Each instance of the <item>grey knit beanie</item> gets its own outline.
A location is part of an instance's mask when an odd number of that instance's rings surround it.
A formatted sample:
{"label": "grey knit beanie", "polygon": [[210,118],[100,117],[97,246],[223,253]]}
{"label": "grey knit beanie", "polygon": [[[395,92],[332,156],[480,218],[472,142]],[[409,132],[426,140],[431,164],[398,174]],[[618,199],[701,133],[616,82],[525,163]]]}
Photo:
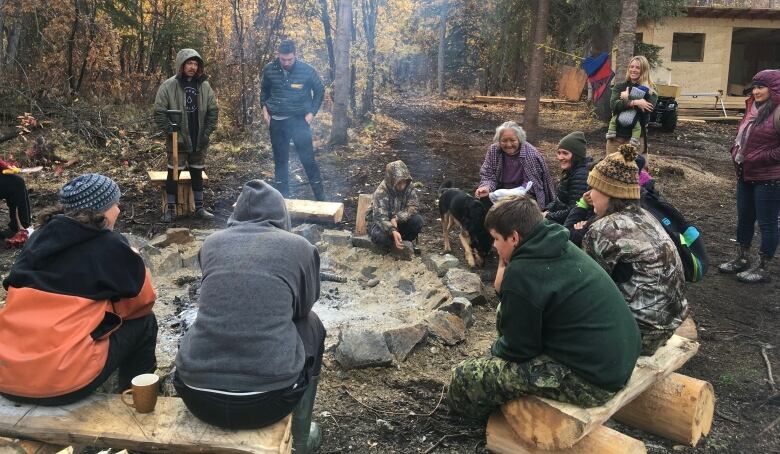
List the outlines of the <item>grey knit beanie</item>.
{"label": "grey knit beanie", "polygon": [[60,203],[62,204],[66,211],[76,211],[82,209],[88,209],[97,212],[105,212],[114,204],[118,203],[121,194],[118,186],[112,179],[100,174],[85,174],[75,178],[62,187],[58,194]]}

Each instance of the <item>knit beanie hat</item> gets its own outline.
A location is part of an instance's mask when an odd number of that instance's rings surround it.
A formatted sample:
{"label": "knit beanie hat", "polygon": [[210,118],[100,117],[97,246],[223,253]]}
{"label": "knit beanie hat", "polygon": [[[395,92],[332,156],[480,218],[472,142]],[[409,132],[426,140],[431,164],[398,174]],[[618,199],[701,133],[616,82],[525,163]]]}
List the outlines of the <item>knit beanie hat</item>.
{"label": "knit beanie hat", "polygon": [[589,174],[587,182],[590,187],[608,196],[620,199],[635,200],[640,200],[639,170],[636,162],[637,150],[633,145],[624,144],[619,147],[618,152],[609,155],[595,166]]}
{"label": "knit beanie hat", "polygon": [[558,144],[558,148],[568,151],[573,155],[582,159],[586,158],[586,141],[584,133],[580,131],[575,131],[564,137]]}
{"label": "knit beanie hat", "polygon": [[62,204],[66,211],[75,211],[83,209],[88,209],[97,212],[106,212],[113,204],[118,203],[121,194],[118,186],[112,179],[100,174],[85,174],[75,178],[62,187],[58,194],[60,204]]}

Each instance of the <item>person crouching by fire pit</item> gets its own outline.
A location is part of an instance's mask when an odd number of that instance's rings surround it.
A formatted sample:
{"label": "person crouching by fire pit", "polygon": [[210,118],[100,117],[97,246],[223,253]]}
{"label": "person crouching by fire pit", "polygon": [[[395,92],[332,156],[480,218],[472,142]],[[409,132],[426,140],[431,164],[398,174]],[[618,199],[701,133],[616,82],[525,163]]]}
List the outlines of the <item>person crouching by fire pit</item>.
{"label": "person crouching by fire pit", "polygon": [[368,234],[372,242],[381,248],[387,250],[394,248],[400,250],[404,249],[403,241],[415,241],[423,227],[425,220],[418,214],[419,200],[417,190],[413,187],[410,172],[403,161],[398,160],[387,164],[384,180],[379,184],[372,197],[372,207],[366,212],[366,221],[368,225]]}
{"label": "person crouching by fire pit", "polygon": [[500,301],[497,317],[498,338],[492,346],[488,357],[467,359],[453,368],[448,396],[450,409],[466,417],[484,419],[499,406],[521,396],[530,394],[587,407],[602,405],[615,395],[629,380],[640,352],[640,336],[636,323],[621,294],[608,274],[569,240],[567,228],[543,218],[536,201],[527,195],[498,201],[487,214],[485,224],[493,238],[499,257],[499,265],[495,285]]}
{"label": "person crouching by fire pit", "polygon": [[321,442],[319,427],[311,421],[324,350],[325,328],[316,314],[310,310],[320,294],[320,259],[316,248],[301,236],[290,233],[290,220],[282,194],[262,180],[252,180],[244,185],[226,229],[210,235],[203,243],[199,256],[202,278],[197,319],[183,337],[177,357],[173,383],[182,400],[193,415],[207,423],[227,429],[256,429],[274,424],[292,412],[293,447],[296,453],[311,453]]}
{"label": "person crouching by fire pit", "polygon": [[3,283],[8,292],[6,306],[0,313],[0,394],[14,401],[31,404],[57,406],[70,404],[89,396],[118,369],[118,390],[128,389],[135,375],[154,372],[156,368],[155,348],[157,333],[157,323],[152,308],[156,298],[149,271],[138,253],[132,249],[127,240],[112,229],[119,214],[120,189],[114,181],[100,174],[84,174],[66,184],[59,192],[59,204],[38,214],[39,227],[30,237]]}

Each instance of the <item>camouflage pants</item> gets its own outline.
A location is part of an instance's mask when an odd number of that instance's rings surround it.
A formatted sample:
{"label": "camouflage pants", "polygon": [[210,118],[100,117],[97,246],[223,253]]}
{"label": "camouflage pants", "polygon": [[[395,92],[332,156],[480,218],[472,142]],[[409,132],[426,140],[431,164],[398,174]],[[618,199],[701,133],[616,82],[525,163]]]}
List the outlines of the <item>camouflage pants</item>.
{"label": "camouflage pants", "polygon": [[523,363],[512,362],[496,357],[470,358],[453,367],[448,396],[450,409],[466,417],[478,419],[486,419],[494,409],[507,402],[524,395],[530,394],[587,407],[602,405],[614,396],[615,392],[607,391],[589,383],[575,374],[571,369],[543,355]]}
{"label": "camouflage pants", "polygon": [[642,348],[641,353],[642,356],[652,356],[656,350],[665,344],[673,335],[676,329],[674,328],[648,328],[640,324],[641,344]]}

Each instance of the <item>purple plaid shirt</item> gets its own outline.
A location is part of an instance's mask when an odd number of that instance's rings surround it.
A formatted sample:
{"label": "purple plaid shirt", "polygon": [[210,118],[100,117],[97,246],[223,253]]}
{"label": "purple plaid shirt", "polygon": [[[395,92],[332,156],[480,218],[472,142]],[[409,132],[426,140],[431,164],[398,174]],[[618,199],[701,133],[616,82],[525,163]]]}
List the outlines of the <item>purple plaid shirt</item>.
{"label": "purple plaid shirt", "polygon": [[[554,199],[554,188],[551,177],[543,157],[539,151],[531,144],[526,141],[521,144],[519,152],[527,181],[532,181],[533,185],[529,193],[535,198],[542,209]],[[502,151],[498,143],[494,143],[489,147],[480,170],[480,179],[479,187],[487,186],[491,192],[496,190],[498,185],[502,178]]]}

